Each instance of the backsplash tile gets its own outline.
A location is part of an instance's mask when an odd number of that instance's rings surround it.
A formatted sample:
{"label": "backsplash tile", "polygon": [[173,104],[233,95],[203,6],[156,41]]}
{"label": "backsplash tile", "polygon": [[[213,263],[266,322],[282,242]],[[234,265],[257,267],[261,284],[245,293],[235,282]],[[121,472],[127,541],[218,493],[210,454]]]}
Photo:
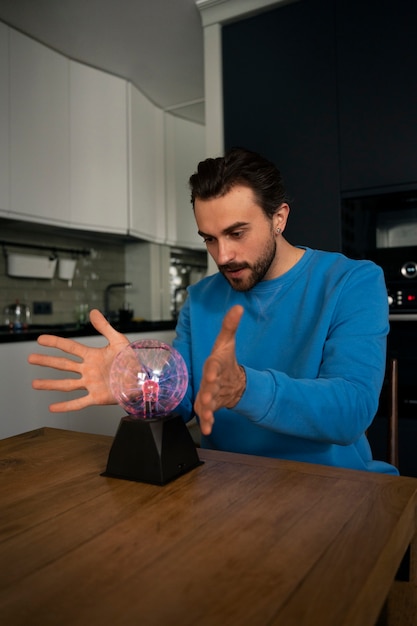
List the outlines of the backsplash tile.
{"label": "backsplash tile", "polygon": [[[4,245],[0,259],[0,324],[3,324],[3,311],[6,305],[19,301],[30,306],[32,313],[32,323],[37,324],[70,323],[76,321],[77,309],[80,304],[86,303],[91,308],[98,308],[103,311],[104,305],[104,292],[107,285],[111,283],[123,282],[125,278],[125,243],[116,237],[86,232],[79,233],[66,229],[52,228],[11,220],[0,219],[0,240],[46,246],[90,250],[90,256],[78,256],[73,282],[59,279],[57,270],[52,279],[15,278],[7,275],[7,264],[6,253],[11,251],[27,254],[40,254],[39,250],[23,249]],[[52,315],[33,315],[33,302],[52,302],[53,310]],[[122,289],[112,292],[111,308],[115,310],[122,308],[125,295]],[[61,253],[62,257],[70,258],[69,254]]]}

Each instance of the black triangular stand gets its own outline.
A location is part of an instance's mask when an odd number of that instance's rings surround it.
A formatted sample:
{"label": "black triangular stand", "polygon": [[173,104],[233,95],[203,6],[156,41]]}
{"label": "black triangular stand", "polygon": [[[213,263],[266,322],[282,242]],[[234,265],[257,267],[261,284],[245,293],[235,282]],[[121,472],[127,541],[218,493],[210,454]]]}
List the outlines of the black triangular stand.
{"label": "black triangular stand", "polygon": [[191,470],[201,464],[195,444],[182,417],[175,413],[155,419],[137,419],[127,416],[122,418],[111,447],[104,476],[154,484],[163,485]]}

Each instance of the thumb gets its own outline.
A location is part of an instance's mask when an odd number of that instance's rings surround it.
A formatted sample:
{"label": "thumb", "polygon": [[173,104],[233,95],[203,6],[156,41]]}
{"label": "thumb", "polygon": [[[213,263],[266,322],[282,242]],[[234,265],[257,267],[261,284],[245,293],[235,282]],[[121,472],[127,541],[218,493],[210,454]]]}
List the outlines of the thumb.
{"label": "thumb", "polygon": [[235,305],[227,312],[223,320],[221,329],[213,347],[217,347],[222,344],[229,342],[230,340],[234,340],[236,332],[245,309],[240,305]]}
{"label": "thumb", "polygon": [[124,341],[127,345],[129,342],[127,338],[126,338],[120,333],[115,329],[111,325],[103,315],[98,309],[92,309],[90,312],[90,321],[94,328],[101,334],[111,343],[117,341]]}

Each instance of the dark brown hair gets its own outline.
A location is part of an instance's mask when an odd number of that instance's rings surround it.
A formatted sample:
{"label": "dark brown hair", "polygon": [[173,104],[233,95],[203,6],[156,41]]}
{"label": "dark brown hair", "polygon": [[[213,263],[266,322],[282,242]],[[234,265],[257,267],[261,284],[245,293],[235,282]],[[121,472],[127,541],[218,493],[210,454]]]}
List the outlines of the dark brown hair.
{"label": "dark brown hair", "polygon": [[195,199],[199,198],[203,200],[224,196],[236,185],[242,185],[250,188],[253,192],[259,205],[270,219],[282,203],[287,201],[286,194],[281,174],[274,164],[256,153],[242,148],[232,148],[224,157],[210,158],[200,162],[196,172],[190,177],[189,182],[191,193],[191,201],[194,207]]}

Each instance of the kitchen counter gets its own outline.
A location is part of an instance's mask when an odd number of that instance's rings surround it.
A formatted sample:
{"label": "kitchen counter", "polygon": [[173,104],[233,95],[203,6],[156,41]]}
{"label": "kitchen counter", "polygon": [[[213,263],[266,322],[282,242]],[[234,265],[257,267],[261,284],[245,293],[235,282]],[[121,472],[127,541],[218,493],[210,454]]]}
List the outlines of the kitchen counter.
{"label": "kitchen counter", "polygon": [[[20,331],[11,331],[7,326],[0,326],[0,343],[5,343],[27,341],[34,341],[42,334],[50,334],[68,338],[79,337],[97,336],[99,334],[90,323],[82,326],[74,324],[52,324],[50,325],[32,325],[27,329]],[[176,320],[164,320],[160,321],[148,321],[121,323],[112,323],[112,326],[124,334],[148,332],[157,332],[163,330],[174,330],[176,326]]]}

